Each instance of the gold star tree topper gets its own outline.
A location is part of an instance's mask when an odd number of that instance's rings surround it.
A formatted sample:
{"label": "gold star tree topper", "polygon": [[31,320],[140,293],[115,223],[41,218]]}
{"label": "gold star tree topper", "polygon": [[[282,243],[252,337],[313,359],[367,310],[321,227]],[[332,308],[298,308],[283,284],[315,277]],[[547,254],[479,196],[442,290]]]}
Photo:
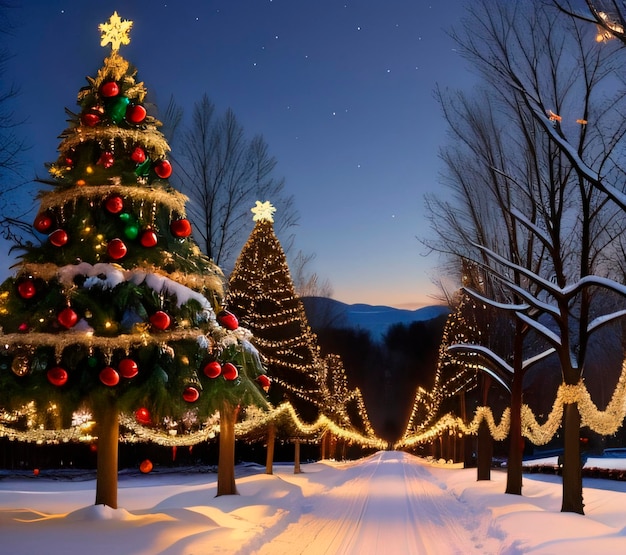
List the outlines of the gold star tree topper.
{"label": "gold star tree topper", "polygon": [[263,202],[257,200],[255,206],[250,210],[254,214],[253,219],[254,222],[262,221],[266,221],[273,222],[273,213],[277,210],[269,201]]}
{"label": "gold star tree topper", "polygon": [[101,46],[103,47],[110,42],[111,44],[112,51],[118,51],[121,45],[128,45],[130,41],[129,33],[134,22],[127,20],[122,21],[116,11],[110,18],[108,23],[103,23],[99,25],[99,29],[101,32]]}

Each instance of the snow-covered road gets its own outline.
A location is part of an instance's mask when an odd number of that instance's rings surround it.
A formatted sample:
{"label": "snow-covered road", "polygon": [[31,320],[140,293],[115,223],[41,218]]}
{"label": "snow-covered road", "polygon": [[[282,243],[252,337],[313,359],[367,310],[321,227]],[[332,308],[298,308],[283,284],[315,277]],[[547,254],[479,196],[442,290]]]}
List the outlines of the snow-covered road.
{"label": "snow-covered road", "polygon": [[259,555],[382,554],[433,554],[442,555],[498,552],[497,545],[482,545],[488,531],[480,529],[480,523],[485,521],[475,510],[457,499],[429,470],[427,466],[412,464],[403,452],[380,452],[354,466],[354,473],[348,467],[342,474],[342,482],[307,497],[299,512],[292,509],[289,514],[291,519],[300,516],[274,537],[265,537],[266,543],[255,553]]}

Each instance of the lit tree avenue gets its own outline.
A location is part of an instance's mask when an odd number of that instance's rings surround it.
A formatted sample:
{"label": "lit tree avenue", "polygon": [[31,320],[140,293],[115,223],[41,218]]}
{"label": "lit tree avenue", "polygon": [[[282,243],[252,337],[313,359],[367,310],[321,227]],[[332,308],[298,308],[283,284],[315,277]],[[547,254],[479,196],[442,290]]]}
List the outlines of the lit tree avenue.
{"label": "lit tree avenue", "polygon": [[[132,22],[122,21],[116,13],[102,26],[102,47],[110,43],[113,49],[96,75],[78,94],[79,113],[70,115],[70,127],[62,133],[58,160],[50,166],[52,189],[40,192],[41,207],[33,225],[43,240],[22,253],[15,275],[2,284],[0,314],[3,346],[0,379],[0,400],[12,419],[32,431],[42,425],[69,429],[71,413],[83,408],[86,422],[95,421],[98,450],[96,504],[117,506],[117,453],[120,413],[134,414],[138,424],[159,427],[166,418],[201,423],[215,413],[250,403],[267,404],[257,378],[265,373],[249,334],[224,307],[225,280],[220,269],[201,253],[191,236],[192,228],[185,214],[186,198],[168,185],[172,169],[167,159],[168,143],[158,129],[159,122],[148,114],[143,103],[147,91],[130,65],[118,52],[120,45],[128,43]],[[221,424],[233,426],[222,413]],[[34,400],[38,410],[27,409]],[[234,452],[229,462],[234,466]]]}

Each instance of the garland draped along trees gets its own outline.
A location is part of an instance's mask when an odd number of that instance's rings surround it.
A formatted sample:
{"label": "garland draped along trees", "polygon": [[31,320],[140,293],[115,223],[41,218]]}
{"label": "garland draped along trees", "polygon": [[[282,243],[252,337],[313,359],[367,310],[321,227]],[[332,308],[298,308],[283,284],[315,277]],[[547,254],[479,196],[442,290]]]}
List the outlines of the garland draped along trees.
{"label": "garland draped along trees", "polygon": [[[599,409],[592,399],[583,381],[575,385],[560,384],[551,411],[542,424],[527,404],[522,405],[522,435],[536,445],[545,445],[555,436],[562,424],[564,405],[576,404],[581,415],[581,425],[603,435],[612,435],[621,427],[626,416],[626,361],[624,361],[618,383],[609,402],[604,410]],[[411,431],[408,427],[402,439],[393,446],[397,449],[408,448],[419,444],[428,442],[449,430],[457,430],[463,433],[475,435],[482,421],[486,421],[493,438],[498,441],[502,441],[508,436],[510,424],[510,411],[507,407],[503,412],[498,424],[490,407],[480,406],[475,411],[472,421],[467,423],[461,418],[451,413],[444,414],[434,421],[427,427]],[[429,406],[437,414],[438,402]],[[440,394],[427,396],[432,399],[443,398]]]}
{"label": "garland draped along trees", "polygon": [[[13,425],[1,432],[6,435],[41,434],[36,428],[68,430],[72,414],[81,408],[90,414],[81,425],[59,435],[51,430],[47,440],[64,441],[81,437],[98,436],[96,503],[117,506],[117,452],[120,412],[131,414],[144,425],[161,426],[166,417],[201,422],[225,405],[266,404],[265,397],[256,379],[265,374],[248,330],[217,318],[224,308],[225,280],[220,268],[203,255],[193,239],[191,225],[185,214],[186,198],[168,184],[173,169],[167,158],[169,145],[144,104],[146,89],[136,78],[136,70],[119,53],[120,46],[129,43],[130,21],[123,21],[116,13],[101,27],[103,47],[110,43],[113,49],[98,72],[78,94],[79,112],[70,114],[70,127],[62,133],[58,160],[48,167],[53,180],[39,196],[40,208],[33,224],[42,241],[22,253],[15,275],[0,286],[0,317],[2,348],[0,355],[0,403],[11,416]],[[232,370],[217,378],[206,370],[214,361]],[[27,407],[37,406],[34,414]]]}

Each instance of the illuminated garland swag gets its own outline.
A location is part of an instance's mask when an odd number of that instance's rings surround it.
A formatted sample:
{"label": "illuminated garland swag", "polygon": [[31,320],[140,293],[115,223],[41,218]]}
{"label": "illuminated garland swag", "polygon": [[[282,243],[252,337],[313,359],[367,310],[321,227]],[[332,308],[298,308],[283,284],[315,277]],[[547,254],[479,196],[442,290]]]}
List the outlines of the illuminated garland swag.
{"label": "illuminated garland swag", "polygon": [[[544,445],[552,439],[562,424],[563,408],[566,404],[577,404],[581,415],[581,425],[602,435],[609,435],[614,433],[621,427],[626,416],[626,361],[624,361],[621,374],[611,399],[604,411],[599,410],[593,401],[583,381],[575,385],[560,384],[551,412],[545,422],[540,424],[529,405],[524,404],[521,411],[522,427],[522,435],[536,445]],[[448,431],[458,431],[467,434],[476,435],[483,419],[487,423],[492,437],[499,442],[508,436],[510,424],[510,408],[505,409],[498,425],[490,408],[482,406],[476,409],[473,420],[467,424],[460,418],[449,413],[445,415],[429,428],[416,434],[408,435],[395,444],[395,448],[409,447],[427,442]]]}

